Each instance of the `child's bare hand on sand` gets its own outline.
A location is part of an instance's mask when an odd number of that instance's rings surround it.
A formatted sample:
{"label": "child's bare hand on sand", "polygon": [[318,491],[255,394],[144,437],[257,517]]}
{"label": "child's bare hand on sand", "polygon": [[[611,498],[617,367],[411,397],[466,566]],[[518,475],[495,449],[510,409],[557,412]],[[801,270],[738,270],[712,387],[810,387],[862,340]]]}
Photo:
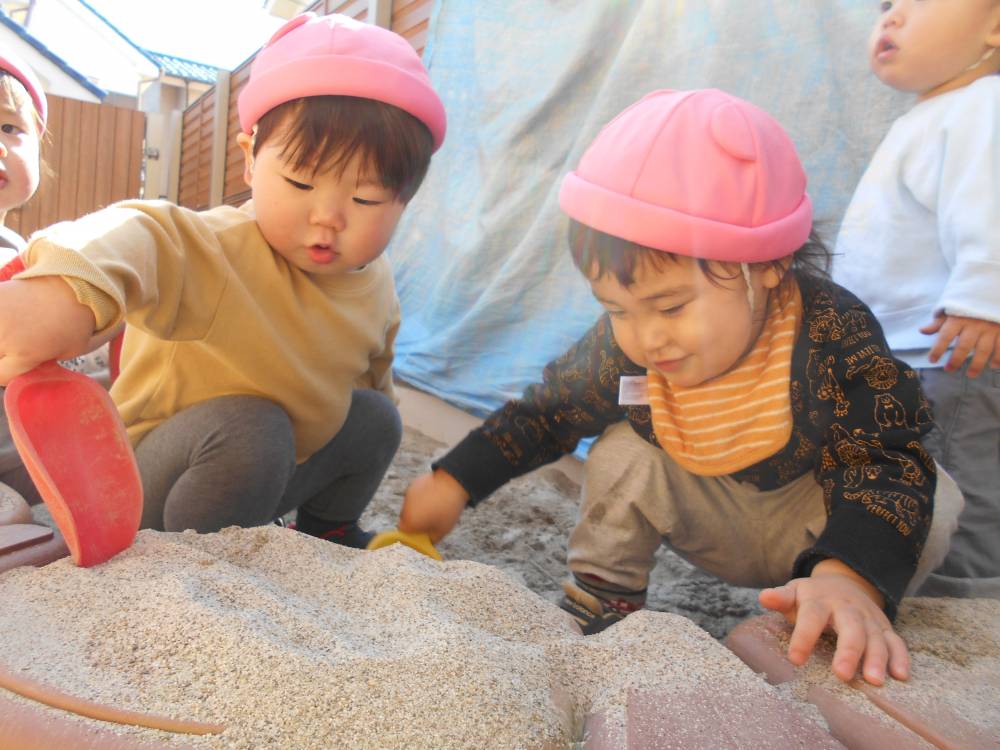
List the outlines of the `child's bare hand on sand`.
{"label": "child's bare hand on sand", "polygon": [[85,352],[95,326],[95,318],[90,308],[78,302],[70,286],[58,276],[7,281],[0,283],[0,385],[5,385],[14,377],[47,360],[73,357]]}
{"label": "child's bare hand on sand", "polygon": [[469,494],[451,475],[440,469],[416,478],[406,489],[399,519],[399,530],[409,533],[426,532],[435,543],[450,533],[456,524],[469,499]]}
{"label": "child's bare hand on sand", "polygon": [[959,370],[971,352],[972,358],[967,373],[968,377],[975,378],[987,367],[1000,368],[1000,323],[962,316],[940,314],[929,324],[919,329],[922,333],[930,335],[938,333],[937,338],[929,354],[929,360],[935,364],[955,340],[955,346],[945,366],[946,371]]}
{"label": "child's bare hand on sand", "polygon": [[863,678],[872,685],[884,684],[887,669],[894,678],[905,681],[909,676],[909,655],[904,641],[893,629],[882,609],[883,598],[873,586],[844,563],[834,559],[826,559],[816,565],[810,577],[795,579],[783,586],[762,590],[759,599],[762,606],[782,613],[795,626],[789,646],[788,658],[795,665],[804,665],[824,630],[829,628],[837,634],[836,648],[831,669],[837,677],[846,682],[854,677],[860,664]]}

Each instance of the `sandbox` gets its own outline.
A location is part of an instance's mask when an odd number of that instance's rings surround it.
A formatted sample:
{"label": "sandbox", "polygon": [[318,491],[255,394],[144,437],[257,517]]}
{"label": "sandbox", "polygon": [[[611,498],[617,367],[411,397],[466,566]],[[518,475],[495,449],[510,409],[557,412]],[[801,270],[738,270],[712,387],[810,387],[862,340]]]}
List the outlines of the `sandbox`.
{"label": "sandbox", "polygon": [[[643,611],[600,636],[585,638],[574,630],[567,615],[494,568],[472,562],[437,563],[398,545],[375,553],[350,550],[277,527],[206,534],[141,532],[134,546],[104,565],[84,570],[63,559],[42,568],[19,568],[0,576],[1,626],[5,643],[4,670],[103,705],[225,727],[220,734],[184,735],[70,716],[82,728],[161,747],[226,748],[557,748],[583,741],[585,726],[608,747],[622,747],[629,697],[653,693],[682,705],[688,695],[782,706],[809,748],[828,738],[818,721],[810,720],[710,636],[682,616]],[[68,714],[44,707],[52,722]],[[16,705],[29,701],[7,695]]]}

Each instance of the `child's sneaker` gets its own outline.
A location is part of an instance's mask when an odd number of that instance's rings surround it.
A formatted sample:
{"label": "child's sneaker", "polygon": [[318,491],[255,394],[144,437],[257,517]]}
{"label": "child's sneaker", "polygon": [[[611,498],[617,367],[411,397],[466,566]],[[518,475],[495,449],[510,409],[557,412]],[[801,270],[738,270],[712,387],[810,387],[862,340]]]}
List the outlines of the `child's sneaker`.
{"label": "child's sneaker", "polygon": [[590,575],[579,576],[574,574],[572,581],[564,581],[563,588],[565,595],[559,603],[560,607],[571,615],[579,625],[584,635],[592,635],[602,631],[644,606],[646,590],[632,591],[620,588],[596,576]]}
{"label": "child's sneaker", "polygon": [[294,528],[298,531],[348,547],[360,549],[365,549],[375,533],[363,530],[356,521],[333,522],[320,519],[299,507],[297,514]]}

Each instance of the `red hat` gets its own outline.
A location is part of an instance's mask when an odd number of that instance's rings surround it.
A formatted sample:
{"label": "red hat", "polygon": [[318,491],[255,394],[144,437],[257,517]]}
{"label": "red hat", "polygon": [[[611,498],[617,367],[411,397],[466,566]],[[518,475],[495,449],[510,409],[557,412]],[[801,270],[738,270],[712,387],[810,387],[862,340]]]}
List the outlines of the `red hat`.
{"label": "red hat", "polygon": [[47,120],[47,101],[41,83],[28,65],[13,53],[9,51],[2,51],[0,55],[0,71],[5,71],[14,77],[24,86],[31,98],[44,127]]}

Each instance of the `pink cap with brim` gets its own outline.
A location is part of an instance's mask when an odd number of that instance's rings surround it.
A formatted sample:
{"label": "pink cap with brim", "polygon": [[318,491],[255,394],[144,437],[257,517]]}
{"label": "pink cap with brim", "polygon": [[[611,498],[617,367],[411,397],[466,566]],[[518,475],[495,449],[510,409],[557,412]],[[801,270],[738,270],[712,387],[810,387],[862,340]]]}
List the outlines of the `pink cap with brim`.
{"label": "pink cap with brim", "polygon": [[622,112],[602,129],[581,159],[578,169],[565,176],[559,195],[560,206],[570,216],[588,227],[653,249],[705,259],[738,262],[761,262],[789,256],[805,244],[812,226],[812,205],[806,190],[806,177],[790,138],[774,118],[752,104],[716,89],[688,91],[659,90],[651,93]]}
{"label": "pink cap with brim", "polygon": [[47,120],[47,100],[41,83],[29,66],[22,60],[9,51],[0,52],[0,70],[5,71],[16,78],[25,88],[32,100],[36,110],[44,126]]}
{"label": "pink cap with brim", "polygon": [[344,95],[375,100],[393,105],[409,113],[425,124],[432,134],[435,151],[440,147],[446,132],[446,115],[442,102],[431,85],[429,77],[414,49],[404,38],[388,30],[336,14],[318,17],[312,13],[304,13],[292,19],[279,29],[257,55],[252,65],[249,81],[240,94],[238,102],[241,129],[247,134],[263,115],[280,104],[302,97],[329,95]]}

